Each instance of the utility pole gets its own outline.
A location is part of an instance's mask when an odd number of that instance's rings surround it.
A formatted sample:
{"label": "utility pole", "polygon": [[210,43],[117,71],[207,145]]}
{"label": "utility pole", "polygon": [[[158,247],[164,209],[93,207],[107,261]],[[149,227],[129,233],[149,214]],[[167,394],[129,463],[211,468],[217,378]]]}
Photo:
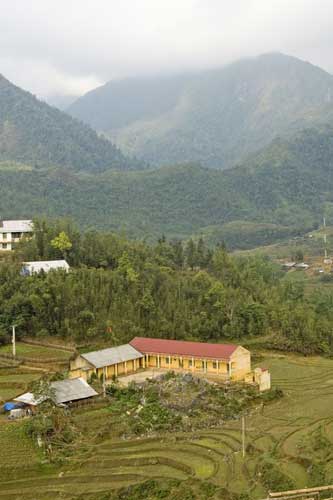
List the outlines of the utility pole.
{"label": "utility pole", "polygon": [[105,399],[106,395],[106,387],[105,378],[106,380],[105,371],[105,367],[103,367],[103,384],[102,382],[103,388],[103,396]]}
{"label": "utility pole", "polygon": [[242,419],[242,455],[244,459],[245,457],[245,417],[243,414]]}
{"label": "utility pole", "polygon": [[12,328],[12,354],[15,359],[16,356],[16,325],[13,325]]}

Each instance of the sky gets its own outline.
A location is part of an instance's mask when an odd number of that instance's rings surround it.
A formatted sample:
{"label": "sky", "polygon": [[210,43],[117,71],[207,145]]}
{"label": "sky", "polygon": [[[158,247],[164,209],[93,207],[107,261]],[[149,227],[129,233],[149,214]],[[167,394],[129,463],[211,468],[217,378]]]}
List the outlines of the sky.
{"label": "sky", "polygon": [[309,61],[333,73],[333,60],[331,54],[333,43],[333,0],[10,0],[0,0],[0,73],[16,84],[42,98],[52,95],[80,95],[112,79],[125,77],[175,73],[220,66],[241,58],[278,51]]}

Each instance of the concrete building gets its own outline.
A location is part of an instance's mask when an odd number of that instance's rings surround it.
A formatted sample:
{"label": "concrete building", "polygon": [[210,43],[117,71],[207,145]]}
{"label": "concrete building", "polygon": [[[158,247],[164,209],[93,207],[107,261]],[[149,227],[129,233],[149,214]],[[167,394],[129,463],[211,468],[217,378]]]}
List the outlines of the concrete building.
{"label": "concrete building", "polygon": [[145,368],[144,355],[129,344],[125,344],[117,347],[114,347],[78,355],[74,360],[70,362],[70,371],[69,375],[71,378],[82,377],[87,380],[94,374],[98,376],[101,380],[104,376],[106,380],[110,380],[113,376],[116,377],[135,372],[141,368]]}
{"label": "concrete building", "polygon": [[251,361],[250,352],[241,346],[230,344],[216,344],[136,337],[129,344],[79,355],[70,364],[70,377],[84,377],[87,381],[94,372],[99,378],[103,377],[107,380],[115,376],[133,373],[140,369],[148,369],[152,368],[185,371],[215,375],[225,379],[238,381],[245,380],[245,376],[251,371]]}
{"label": "concrete building", "polygon": [[16,243],[17,243],[24,237],[32,235],[33,231],[33,225],[31,220],[0,220],[0,251],[10,251],[14,249]]}
{"label": "concrete building", "polygon": [[253,383],[257,384],[258,387],[260,392],[262,392],[270,389],[271,387],[271,377],[270,373],[267,369],[258,367],[253,370],[253,371],[246,375],[245,380],[246,383]]}
{"label": "concrete building", "polygon": [[52,261],[36,261],[24,262],[22,267],[21,274],[24,275],[30,275],[37,274],[41,272],[47,273],[53,270],[63,270],[67,272],[69,271],[70,267],[66,261],[67,260],[54,260]]}
{"label": "concrete building", "polygon": [[129,344],[134,347],[145,355],[145,367],[162,368],[173,370],[182,370],[217,375],[234,380],[243,380],[245,376],[251,369],[251,361],[250,352],[246,349],[240,346],[232,344],[217,344],[148,338],[136,337]]}

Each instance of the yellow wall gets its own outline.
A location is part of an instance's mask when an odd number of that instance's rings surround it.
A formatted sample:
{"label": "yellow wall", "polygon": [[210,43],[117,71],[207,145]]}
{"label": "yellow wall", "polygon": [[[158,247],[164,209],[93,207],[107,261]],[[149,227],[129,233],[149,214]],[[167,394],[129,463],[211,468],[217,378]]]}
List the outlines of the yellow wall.
{"label": "yellow wall", "polygon": [[[171,356],[152,354],[154,355],[146,355],[144,359],[133,360],[106,367],[106,379],[109,380],[114,376],[124,375],[135,372],[140,368],[160,368],[174,370],[183,370],[211,374],[220,375],[225,377],[229,375],[229,362],[221,360],[207,360],[203,358],[196,358],[175,356]],[[245,380],[245,376],[251,371],[251,364],[250,351],[240,346],[234,352],[231,358],[231,380]],[[99,378],[103,376],[103,368],[95,369],[82,357],[78,356],[75,360],[71,361],[70,366],[71,367],[70,376],[72,378],[81,376],[87,380],[95,372]]]}
{"label": "yellow wall", "polygon": [[[99,378],[103,377],[103,368],[96,369],[92,366],[81,356],[77,356],[75,359],[70,362],[70,367],[69,378],[76,378],[81,377],[87,380],[95,373]],[[116,365],[112,365],[105,367],[105,374],[107,380],[112,378],[113,376],[124,375],[128,373],[132,373],[140,368],[142,368],[144,363],[142,359],[138,359],[134,360],[130,360],[126,362],[121,362]]]}
{"label": "yellow wall", "polygon": [[174,370],[182,370],[206,373],[217,374],[226,376],[228,373],[228,365],[226,361],[218,360],[206,360],[203,358],[194,358],[175,356],[167,356],[163,354],[159,355],[148,355],[148,361],[147,366],[151,368],[159,368]]}
{"label": "yellow wall", "polygon": [[231,357],[231,380],[244,380],[247,373],[251,372],[251,356],[249,351],[243,347],[239,346],[234,352]]}

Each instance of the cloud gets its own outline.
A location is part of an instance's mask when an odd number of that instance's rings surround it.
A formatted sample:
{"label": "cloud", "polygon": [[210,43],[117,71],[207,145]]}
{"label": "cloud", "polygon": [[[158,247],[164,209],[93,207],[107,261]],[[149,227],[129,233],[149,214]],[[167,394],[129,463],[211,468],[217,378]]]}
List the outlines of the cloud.
{"label": "cloud", "polygon": [[52,94],[80,94],[110,79],[129,76],[173,72],[219,66],[239,58],[272,51],[281,51],[310,61],[330,71],[332,67],[330,51],[333,40],[332,20],[333,16],[333,2],[326,0],[214,0],[31,0],[12,0],[1,5],[0,28],[0,72],[19,85],[41,96]]}

